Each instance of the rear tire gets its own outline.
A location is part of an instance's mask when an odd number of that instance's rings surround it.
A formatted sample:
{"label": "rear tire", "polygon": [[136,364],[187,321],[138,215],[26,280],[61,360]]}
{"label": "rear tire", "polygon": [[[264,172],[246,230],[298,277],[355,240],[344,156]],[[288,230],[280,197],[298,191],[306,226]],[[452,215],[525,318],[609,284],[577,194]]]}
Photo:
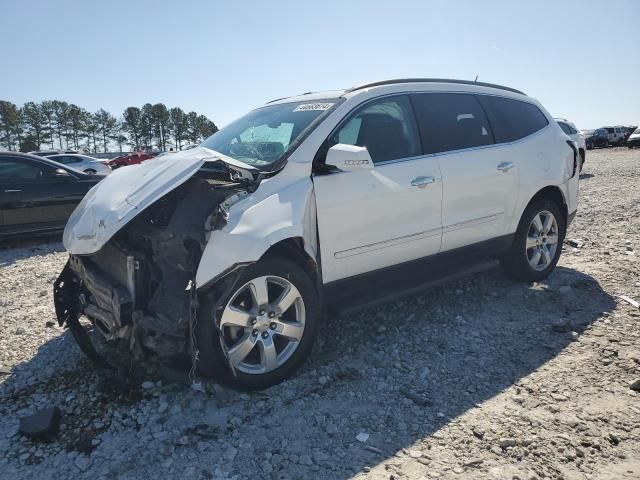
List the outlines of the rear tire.
{"label": "rear tire", "polygon": [[507,275],[514,279],[530,282],[537,281],[547,277],[555,268],[560,257],[566,232],[566,223],[560,208],[554,201],[548,198],[542,198],[533,202],[528,206],[523,214],[517,229],[514,241],[508,253],[501,259],[501,263]]}
{"label": "rear tire", "polygon": [[[244,391],[259,390],[275,385],[292,376],[310,353],[315,339],[320,317],[319,300],[315,285],[308,274],[297,263],[278,257],[264,259],[246,268],[230,294],[219,303],[218,313],[224,337],[220,336],[214,323],[216,303],[212,295],[206,295],[199,308],[196,330],[196,339],[199,351],[199,369],[203,375],[217,380],[233,388]],[[228,361],[223,350],[223,345],[229,356]],[[229,364],[230,360],[234,365],[234,373]]]}

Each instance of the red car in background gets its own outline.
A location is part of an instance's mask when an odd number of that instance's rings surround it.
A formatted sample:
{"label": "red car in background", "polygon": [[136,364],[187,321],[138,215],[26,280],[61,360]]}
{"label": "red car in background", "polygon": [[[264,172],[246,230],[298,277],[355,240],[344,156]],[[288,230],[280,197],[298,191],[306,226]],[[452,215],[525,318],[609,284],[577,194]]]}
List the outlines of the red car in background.
{"label": "red car in background", "polygon": [[114,169],[124,166],[139,164],[146,160],[153,159],[156,155],[151,153],[145,152],[135,152],[129,154],[120,156],[113,159],[109,161],[109,166]]}

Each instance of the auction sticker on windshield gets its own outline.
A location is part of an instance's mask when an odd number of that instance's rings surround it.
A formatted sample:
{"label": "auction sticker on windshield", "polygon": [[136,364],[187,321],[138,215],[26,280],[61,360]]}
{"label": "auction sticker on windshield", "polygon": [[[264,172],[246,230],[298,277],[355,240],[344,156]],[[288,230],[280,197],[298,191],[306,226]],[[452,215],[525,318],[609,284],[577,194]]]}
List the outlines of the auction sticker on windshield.
{"label": "auction sticker on windshield", "polygon": [[327,110],[333,106],[333,103],[310,103],[308,104],[303,104],[296,107],[292,112],[305,111],[323,111]]}

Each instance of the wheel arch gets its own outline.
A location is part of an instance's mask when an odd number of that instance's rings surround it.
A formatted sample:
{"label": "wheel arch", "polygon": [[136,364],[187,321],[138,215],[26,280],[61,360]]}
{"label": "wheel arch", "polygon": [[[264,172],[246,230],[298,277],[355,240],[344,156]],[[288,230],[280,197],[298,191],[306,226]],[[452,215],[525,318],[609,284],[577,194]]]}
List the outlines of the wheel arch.
{"label": "wheel arch", "polygon": [[312,257],[305,247],[305,243],[303,237],[291,237],[280,241],[270,246],[261,257],[259,261],[264,258],[281,257],[291,260],[301,267],[304,271],[308,273],[317,286],[321,283],[319,263],[317,259]]}
{"label": "wheel arch", "polygon": [[549,199],[553,201],[557,204],[561,211],[563,215],[563,220],[566,226],[567,225],[568,215],[568,208],[566,200],[564,194],[560,188],[556,186],[546,186],[538,191],[530,200],[525,207],[524,211],[533,203],[538,200],[543,199]]}

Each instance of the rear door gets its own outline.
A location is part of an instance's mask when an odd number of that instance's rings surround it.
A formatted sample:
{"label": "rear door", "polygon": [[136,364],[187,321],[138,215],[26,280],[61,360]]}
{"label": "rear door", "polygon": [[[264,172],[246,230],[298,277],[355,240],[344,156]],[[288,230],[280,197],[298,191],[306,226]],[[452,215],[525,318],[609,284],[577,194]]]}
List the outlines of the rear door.
{"label": "rear door", "polygon": [[373,100],[360,107],[343,122],[327,141],[326,148],[338,143],[367,147],[374,164],[371,170],[317,174],[313,177],[316,199],[318,227],[322,260],[323,281],[327,283],[438,253],[441,240],[441,217],[442,183],[437,159],[423,154],[409,97],[405,95],[396,95]]}
{"label": "rear door", "polygon": [[463,93],[420,93],[412,96],[424,145],[427,151],[437,158],[441,169],[443,185],[442,221],[443,227],[442,250],[446,251],[480,242],[506,234],[517,198],[518,188],[517,156],[512,156],[500,146],[495,144],[493,132],[482,107],[475,95]]}

